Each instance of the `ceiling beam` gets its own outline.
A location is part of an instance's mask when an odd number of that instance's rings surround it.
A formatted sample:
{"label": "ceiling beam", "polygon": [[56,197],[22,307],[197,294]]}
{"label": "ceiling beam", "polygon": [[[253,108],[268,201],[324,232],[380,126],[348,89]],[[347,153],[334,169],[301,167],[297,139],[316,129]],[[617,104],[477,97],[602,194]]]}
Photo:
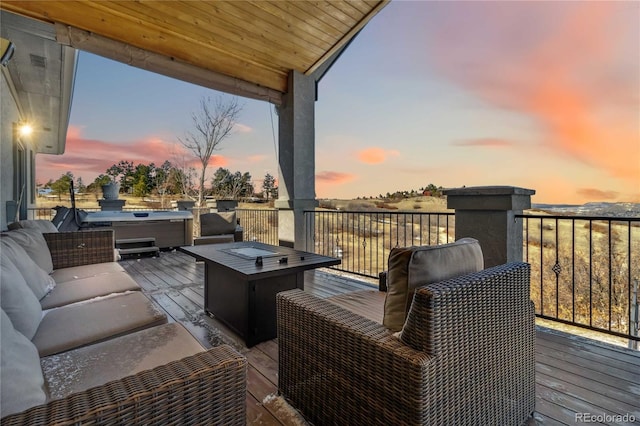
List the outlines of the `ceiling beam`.
{"label": "ceiling beam", "polygon": [[202,68],[156,53],[145,50],[86,31],[74,27],[56,23],[56,36],[58,43],[66,45],[136,67],[205,87],[239,96],[266,101],[279,106],[282,102],[282,93],[278,91],[236,78],[221,74]]}

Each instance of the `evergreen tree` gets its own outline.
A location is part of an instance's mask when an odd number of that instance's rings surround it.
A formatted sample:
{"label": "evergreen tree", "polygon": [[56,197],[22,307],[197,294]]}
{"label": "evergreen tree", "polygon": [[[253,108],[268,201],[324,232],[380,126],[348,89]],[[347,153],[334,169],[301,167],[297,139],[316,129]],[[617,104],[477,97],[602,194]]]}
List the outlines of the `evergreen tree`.
{"label": "evergreen tree", "polygon": [[262,189],[265,197],[268,201],[270,198],[274,198],[273,193],[274,189],[276,189],[275,180],[275,178],[269,173],[267,173],[264,178],[262,186]]}

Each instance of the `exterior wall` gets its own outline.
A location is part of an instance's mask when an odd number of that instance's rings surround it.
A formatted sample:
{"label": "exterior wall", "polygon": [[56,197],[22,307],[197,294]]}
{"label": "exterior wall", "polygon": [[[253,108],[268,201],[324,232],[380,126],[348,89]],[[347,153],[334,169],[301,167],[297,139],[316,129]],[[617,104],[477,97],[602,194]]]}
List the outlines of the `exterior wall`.
{"label": "exterior wall", "polygon": [[[5,73],[2,71],[0,87],[0,114],[1,118],[0,127],[0,230],[7,230],[7,224],[14,221],[15,207],[11,207],[20,199],[20,190],[16,174],[16,164],[17,160],[15,147],[17,142],[14,133],[14,125],[21,121],[19,110],[9,88]],[[25,185],[22,197],[20,218],[26,218],[27,207],[33,205],[31,200],[35,200],[35,179],[31,178],[35,176],[35,170],[31,170],[35,165],[35,152],[29,139],[18,141],[23,148],[22,181]]]}
{"label": "exterior wall", "polygon": [[0,126],[0,230],[7,230],[7,216],[6,209],[7,201],[14,200],[14,189],[13,140],[13,123],[19,121],[18,109],[10,92],[4,73],[0,73],[1,77],[0,96],[1,119]]}

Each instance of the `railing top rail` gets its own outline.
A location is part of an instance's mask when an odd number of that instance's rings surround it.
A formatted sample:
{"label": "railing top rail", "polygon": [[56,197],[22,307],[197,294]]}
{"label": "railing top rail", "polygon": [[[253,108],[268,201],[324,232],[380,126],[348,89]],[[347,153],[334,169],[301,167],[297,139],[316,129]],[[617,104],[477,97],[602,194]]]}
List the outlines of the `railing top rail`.
{"label": "railing top rail", "polygon": [[516,214],[515,217],[518,218],[546,219],[556,219],[579,220],[608,221],[633,222],[640,222],[640,217],[631,217],[609,216],[596,216],[574,215],[551,215],[529,214]]}
{"label": "railing top rail", "polygon": [[383,214],[397,214],[410,215],[408,214],[417,215],[448,215],[453,216],[456,214],[453,212],[426,212],[407,210],[394,210],[390,211],[386,210],[340,210],[321,209],[317,210],[304,210],[304,213],[335,213],[342,214],[340,213],[359,214],[372,214],[376,213]]}

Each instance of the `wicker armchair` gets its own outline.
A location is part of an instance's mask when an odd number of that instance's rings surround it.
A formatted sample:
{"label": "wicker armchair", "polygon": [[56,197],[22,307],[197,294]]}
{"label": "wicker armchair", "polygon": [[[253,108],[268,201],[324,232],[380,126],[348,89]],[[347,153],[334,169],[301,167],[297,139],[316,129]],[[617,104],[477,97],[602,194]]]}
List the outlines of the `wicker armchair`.
{"label": "wicker armchair", "polygon": [[222,345],[196,355],[149,370],[81,392],[72,394],[67,398],[59,399],[1,419],[2,426],[25,425],[77,425],[81,424],[102,425],[244,425],[246,421],[246,358],[228,346]]}
{"label": "wicker armchair", "polygon": [[235,210],[234,211],[218,212],[202,214],[199,218],[200,222],[200,226],[201,236],[194,238],[193,244],[198,245],[224,243],[243,241],[243,229],[239,224]]}
{"label": "wicker armchair", "polygon": [[420,424],[427,425],[518,425],[526,421],[535,409],[535,338],[533,305],[529,298],[530,266],[524,263],[512,263],[418,288],[401,336],[397,337],[381,325],[330,302],[299,290],[292,290],[278,294],[279,392],[313,424],[380,425]]}

